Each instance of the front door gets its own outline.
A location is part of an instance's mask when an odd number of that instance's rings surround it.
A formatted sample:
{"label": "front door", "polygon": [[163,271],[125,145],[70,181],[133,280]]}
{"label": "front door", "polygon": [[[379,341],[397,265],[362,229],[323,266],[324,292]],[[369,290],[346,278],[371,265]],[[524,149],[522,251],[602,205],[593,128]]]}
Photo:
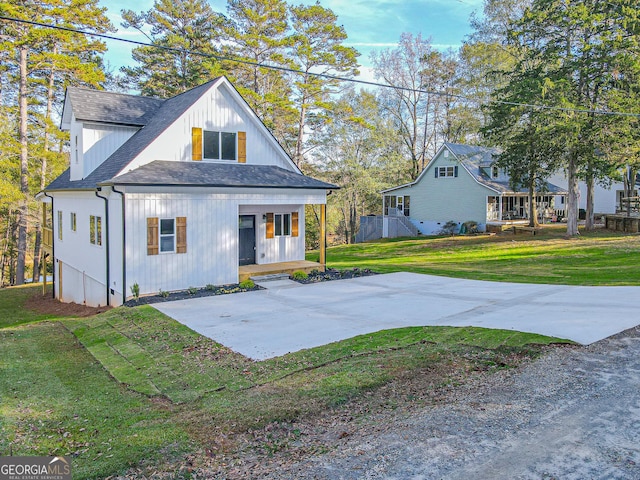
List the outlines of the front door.
{"label": "front door", "polygon": [[239,215],[239,266],[255,264],[255,249],[256,245],[255,226],[255,216],[251,215]]}

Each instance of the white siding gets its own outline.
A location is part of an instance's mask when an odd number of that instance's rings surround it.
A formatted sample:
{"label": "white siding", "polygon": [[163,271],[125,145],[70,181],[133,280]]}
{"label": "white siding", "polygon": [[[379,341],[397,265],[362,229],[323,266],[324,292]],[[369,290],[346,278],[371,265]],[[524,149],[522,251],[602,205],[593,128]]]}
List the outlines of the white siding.
{"label": "white siding", "polygon": [[[238,217],[240,213],[256,215],[256,262],[267,263],[304,259],[304,203],[325,203],[325,191],[255,189],[243,191],[236,189],[235,193],[208,193],[203,189],[182,194],[178,188],[172,193],[151,193],[147,188],[145,193],[138,191],[126,194],[126,259],[127,277],[126,294],[130,296],[130,288],[135,282],[139,285],[141,294],[153,294],[159,292],[185,289],[191,286],[202,287],[208,284],[220,285],[238,282]],[[187,254],[161,253],[157,255],[147,255],[147,232],[146,221],[147,217],[170,218],[187,216]],[[289,213],[299,211],[299,236],[267,239],[263,214],[268,212],[279,213]]]}
{"label": "white siding", "polygon": [[[276,165],[289,170],[295,171],[286,155],[280,149],[275,147],[271,138],[259,125],[234,99],[225,86],[218,88],[212,88],[207,92],[125,168],[123,173],[156,160],[181,161],[192,161],[192,151],[191,146],[192,128],[196,127],[208,130],[233,132],[246,131],[247,158],[246,163],[253,164]],[[219,161],[225,163],[229,161]]]}
{"label": "white siding", "polygon": [[83,144],[82,123],[76,121],[74,116],[72,114],[72,120],[70,126],[70,180],[81,180],[83,177],[82,155],[83,149]]}
{"label": "white siding", "polygon": [[[70,192],[68,193],[54,193],[53,209],[55,261],[56,277],[59,272],[59,263],[62,262],[62,301],[96,306],[101,305],[106,305],[106,256],[105,205],[103,200],[96,197],[93,192]],[[91,215],[102,217],[102,246],[90,244],[89,227],[89,220]],[[76,231],[71,231],[70,212],[76,213]],[[62,241],[59,238],[58,211],[62,211]],[[59,297],[59,278],[56,278],[56,296]]]}
{"label": "white siding", "polygon": [[105,125],[89,124],[83,124],[82,143],[82,152],[83,178],[87,177],[93,171],[132,136],[139,130],[134,127],[129,127]]}
{"label": "white siding", "polygon": [[[616,213],[617,191],[625,190],[623,182],[612,182],[610,187],[606,188],[596,184],[594,188],[594,212],[597,214]],[[566,190],[568,186],[568,181],[566,177],[563,173],[556,173],[548,179],[549,182],[561,188]],[[586,209],[587,191],[585,182],[579,182],[579,209]],[[559,202],[555,204],[558,206]]]}

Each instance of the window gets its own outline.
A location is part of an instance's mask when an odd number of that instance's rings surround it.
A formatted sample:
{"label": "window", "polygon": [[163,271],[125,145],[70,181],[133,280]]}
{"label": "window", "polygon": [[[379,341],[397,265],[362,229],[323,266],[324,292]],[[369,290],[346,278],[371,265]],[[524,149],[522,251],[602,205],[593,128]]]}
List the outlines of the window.
{"label": "window", "polygon": [[404,196],[404,215],[408,217],[410,216],[410,197],[408,196]]}
{"label": "window", "polygon": [[163,253],[170,252],[174,252],[175,248],[175,219],[160,219],[160,252]]}
{"label": "window", "polygon": [[492,178],[494,178],[494,179],[499,177],[499,168],[497,166],[493,166],[492,169]]}
{"label": "window", "polygon": [[236,134],[227,132],[209,131],[204,130],[203,133],[203,159],[226,160],[236,160]]}
{"label": "window", "polygon": [[275,220],[275,230],[274,232],[275,236],[287,236],[291,234],[291,214],[274,214]]}
{"label": "window", "polygon": [[76,225],[76,213],[72,212],[70,214],[70,229],[75,232],[77,230]]}
{"label": "window", "polygon": [[435,176],[436,178],[441,177],[457,177],[458,175],[458,167],[456,166],[441,166],[436,168],[435,172]]}
{"label": "window", "polygon": [[265,215],[266,225],[266,238],[270,238],[286,236],[297,237],[299,236],[299,212],[293,212],[291,213],[268,213]]}
{"label": "window", "polygon": [[160,253],[176,253],[180,254],[188,252],[186,243],[187,239],[186,217],[165,218],[159,219],[156,217],[147,217],[147,255],[156,255]]}
{"label": "window", "polygon": [[100,216],[96,216],[90,215],[90,227],[89,231],[90,235],[90,243],[98,246],[102,246],[102,221]]}
{"label": "window", "polygon": [[58,236],[59,240],[62,240],[63,236],[62,232],[63,224],[63,215],[62,211],[59,210],[57,213],[58,219]]}

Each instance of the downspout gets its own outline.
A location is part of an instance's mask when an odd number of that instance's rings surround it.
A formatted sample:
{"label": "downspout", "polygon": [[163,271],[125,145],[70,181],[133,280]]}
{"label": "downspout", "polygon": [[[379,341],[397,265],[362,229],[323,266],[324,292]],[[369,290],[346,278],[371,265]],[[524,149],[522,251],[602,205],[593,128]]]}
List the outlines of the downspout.
{"label": "downspout", "polygon": [[[52,260],[53,264],[52,273],[52,298],[56,299],[55,298],[56,286],[56,267],[55,263],[56,259],[55,254],[55,240],[56,236],[54,230],[55,222],[53,217],[54,207],[54,197],[49,195],[43,190],[43,195],[51,199],[51,219],[52,243],[51,247],[52,251]],[[46,268],[44,274],[47,275]]]}
{"label": "downspout", "polygon": [[99,193],[103,188],[98,186],[95,192],[96,197],[103,199],[105,204],[105,237],[106,246],[105,250],[106,260],[106,302],[107,306],[110,306],[110,256],[109,221],[109,217],[108,198],[100,196]]}
{"label": "downspout", "polygon": [[126,301],[126,233],[125,210],[125,192],[119,191],[113,186],[111,186],[112,191],[121,195],[122,196],[122,200],[121,204],[122,208],[122,275],[123,277],[122,290],[123,300],[122,298],[123,306]]}

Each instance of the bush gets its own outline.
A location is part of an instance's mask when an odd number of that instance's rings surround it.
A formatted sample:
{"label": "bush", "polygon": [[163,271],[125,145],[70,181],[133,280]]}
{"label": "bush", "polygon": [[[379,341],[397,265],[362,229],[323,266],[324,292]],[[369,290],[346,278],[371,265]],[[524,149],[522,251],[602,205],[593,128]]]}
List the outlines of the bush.
{"label": "bush", "polygon": [[190,295],[196,295],[198,292],[198,288],[192,286],[187,289],[187,290]]}
{"label": "bush", "polygon": [[133,296],[136,301],[138,301],[140,296],[140,290],[139,285],[136,281],[130,288]]}
{"label": "bush", "polygon": [[248,290],[253,289],[255,286],[255,284],[250,278],[239,283],[239,287],[243,289]]}
{"label": "bush", "polygon": [[478,223],[475,221],[467,221],[463,223],[464,231],[468,234],[475,234],[479,233],[478,228]]}
{"label": "bush", "polygon": [[453,236],[458,230],[458,223],[454,221],[448,221],[442,228],[439,233],[441,235],[448,235]]}
{"label": "bush", "polygon": [[308,279],[308,274],[303,271],[300,270],[298,271],[293,272],[292,276],[293,280],[304,280]]}
{"label": "bush", "polygon": [[161,288],[158,295],[163,298],[167,298],[169,296],[169,292],[165,291],[164,292]]}
{"label": "bush", "polygon": [[207,284],[205,287],[205,288],[207,291],[211,291],[215,290],[215,286],[212,284]]}

